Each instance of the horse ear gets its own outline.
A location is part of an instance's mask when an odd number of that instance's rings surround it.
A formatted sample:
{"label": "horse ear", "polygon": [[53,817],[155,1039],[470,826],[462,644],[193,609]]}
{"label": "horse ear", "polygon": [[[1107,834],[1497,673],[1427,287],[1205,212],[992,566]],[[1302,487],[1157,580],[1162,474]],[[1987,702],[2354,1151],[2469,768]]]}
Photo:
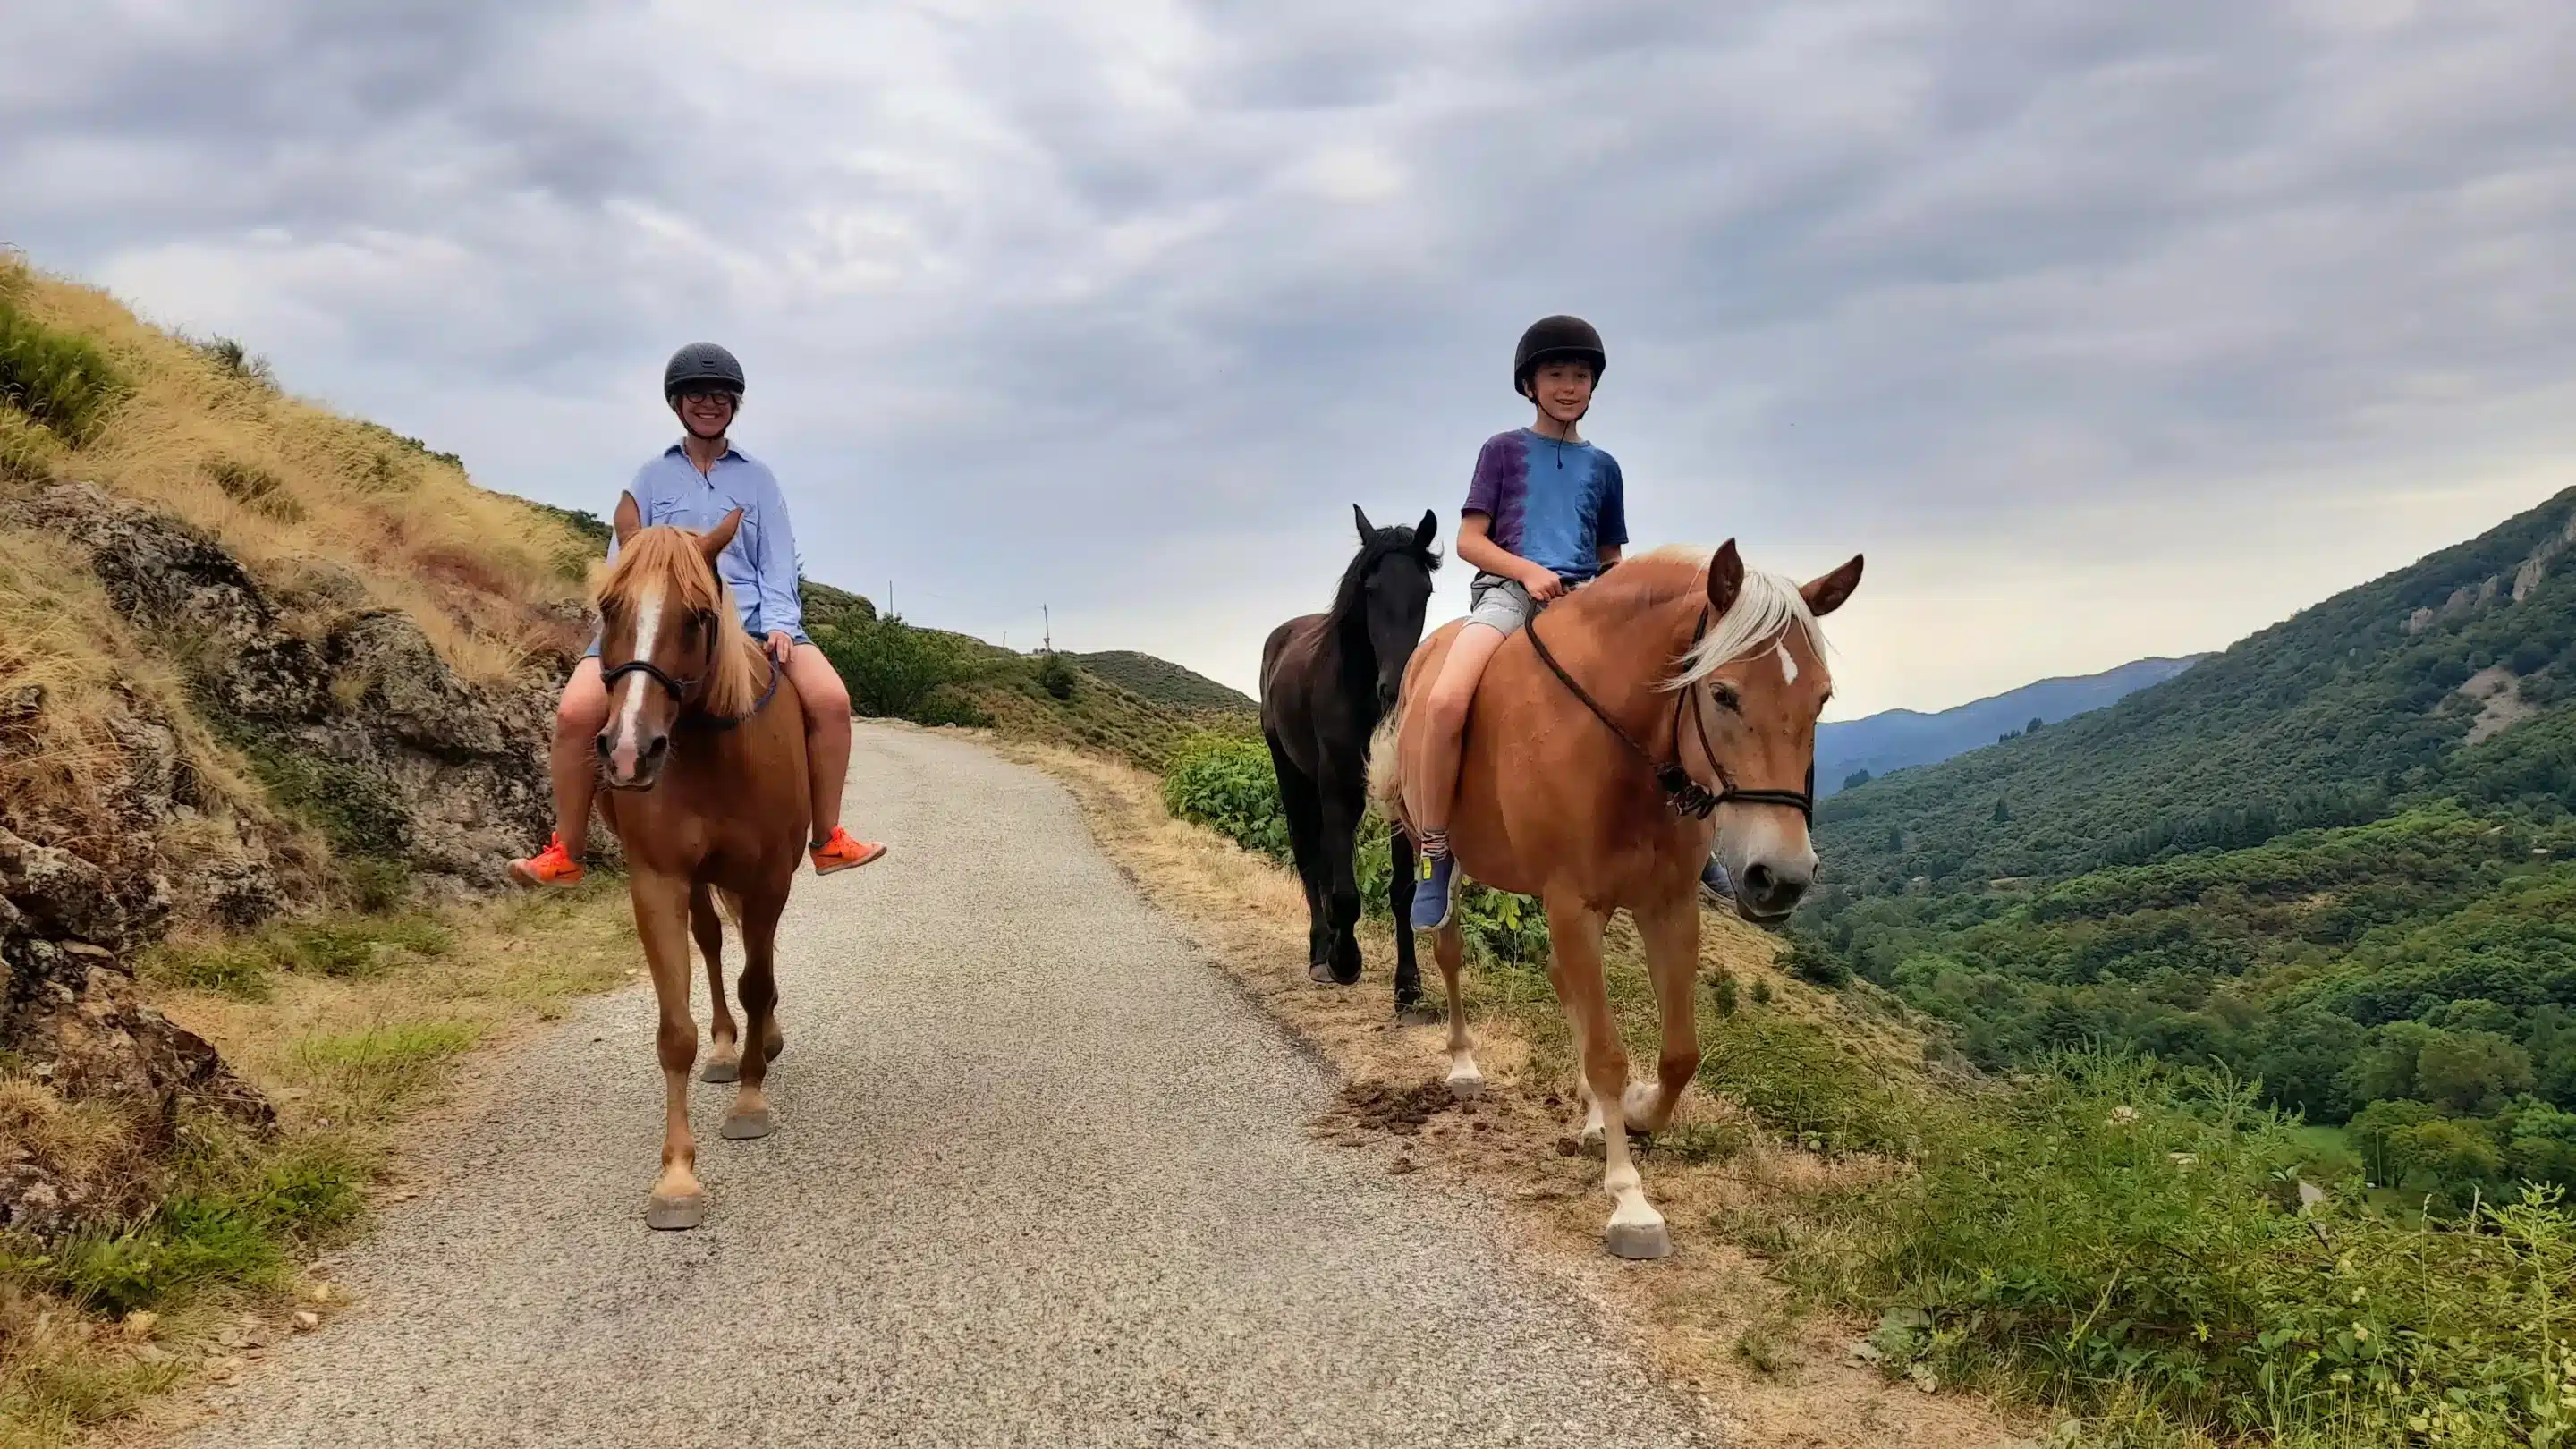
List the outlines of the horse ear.
{"label": "horse ear", "polygon": [[1435,543],[1437,537],[1438,521],[1436,510],[1427,508],[1419,524],[1414,532],[1413,545],[1418,549],[1427,549]]}
{"label": "horse ear", "polygon": [[1373,542],[1376,531],[1360,505],[1354,504],[1354,515],[1360,539],[1364,543]]}
{"label": "horse ear", "polygon": [[1814,617],[1823,617],[1839,607],[1855,592],[1863,572],[1863,556],[1856,554],[1853,559],[1834,571],[1802,586],[1801,593]]}
{"label": "horse ear", "polygon": [[1744,567],[1734,540],[1730,538],[1718,549],[1709,566],[1708,600],[1717,614],[1722,615],[1730,608],[1740,594],[1744,577]]}
{"label": "horse ear", "polygon": [[735,508],[714,528],[699,537],[698,547],[712,569],[716,559],[735,537],[743,512],[741,508]]}
{"label": "horse ear", "polygon": [[632,493],[622,493],[613,515],[614,537],[621,549],[641,527],[640,512]]}

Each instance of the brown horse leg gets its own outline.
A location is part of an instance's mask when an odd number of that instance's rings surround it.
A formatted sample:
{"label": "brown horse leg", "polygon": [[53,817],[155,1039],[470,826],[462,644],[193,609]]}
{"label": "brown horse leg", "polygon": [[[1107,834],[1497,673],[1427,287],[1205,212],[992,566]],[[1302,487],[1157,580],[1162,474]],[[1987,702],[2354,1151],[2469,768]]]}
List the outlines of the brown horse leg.
{"label": "brown horse leg", "polygon": [[1629,1122],[1638,1130],[1651,1134],[1668,1126],[1683,1092],[1694,1078],[1702,1058],[1695,1025],[1696,970],[1701,925],[1694,887],[1688,887],[1673,899],[1634,913],[1640,931],[1661,1021],[1661,1047],[1655,1084],[1636,1083],[1628,1089],[1626,1105]]}
{"label": "brown horse leg", "polygon": [[740,1054],[738,1025],[728,1005],[721,963],[722,925],[709,888],[703,881],[692,883],[689,900],[691,929],[705,962],[712,1004],[708,1058],[700,1079],[712,1085],[736,1081]]}
{"label": "brown horse leg", "polygon": [[[746,896],[741,903],[746,960],[737,985],[749,1039],[767,1044],[777,1032],[775,1013],[777,998],[774,970],[774,947],[777,926],[786,902],[786,890]],[[765,1099],[765,1079],[773,1052],[765,1050],[748,1053],[742,1061],[736,1098],[720,1130],[726,1139],[745,1140],[768,1136],[775,1126],[774,1115]]]}
{"label": "brown horse leg", "polygon": [[[1460,977],[1463,960],[1463,935],[1455,917],[1433,935],[1433,953],[1443,979],[1447,999],[1450,1030],[1448,1047],[1450,1066],[1445,1083],[1454,1099],[1471,1100],[1480,1095],[1485,1081],[1472,1056],[1472,1044],[1467,1028]],[[1403,907],[1399,906],[1399,921]]]}
{"label": "brown horse leg", "polygon": [[1577,899],[1550,899],[1546,902],[1551,941],[1550,975],[1578,1045],[1584,1079],[1601,1122],[1605,1159],[1604,1189],[1617,1204],[1605,1231],[1605,1245],[1613,1255],[1634,1259],[1660,1258],[1670,1252],[1669,1233],[1660,1214],[1647,1203],[1627,1139],[1625,1113],[1626,1056],[1607,998],[1600,950],[1605,919]]}
{"label": "brown horse leg", "polygon": [[697,1028],[691,1011],[687,913],[688,885],[682,878],[637,870],[630,873],[630,897],[652,977],[659,1008],[657,1052],[666,1082],[666,1123],[661,1172],[655,1183],[646,1215],[647,1226],[659,1229],[691,1229],[703,1221],[706,1200],[694,1170],[695,1149],[688,1116],[689,1073],[697,1050]]}

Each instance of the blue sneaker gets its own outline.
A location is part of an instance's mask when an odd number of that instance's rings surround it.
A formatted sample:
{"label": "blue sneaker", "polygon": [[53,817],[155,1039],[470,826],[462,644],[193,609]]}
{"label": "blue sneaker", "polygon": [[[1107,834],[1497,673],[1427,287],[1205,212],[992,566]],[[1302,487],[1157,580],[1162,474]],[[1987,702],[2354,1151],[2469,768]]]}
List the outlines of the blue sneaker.
{"label": "blue sneaker", "polygon": [[1713,854],[1704,864],[1700,877],[1702,892],[1716,905],[1732,905],[1735,901],[1735,893],[1730,877]]}
{"label": "blue sneaker", "polygon": [[1450,919],[1455,858],[1445,853],[1436,856],[1425,854],[1420,856],[1411,909],[1411,925],[1417,931],[1436,930],[1446,925]]}

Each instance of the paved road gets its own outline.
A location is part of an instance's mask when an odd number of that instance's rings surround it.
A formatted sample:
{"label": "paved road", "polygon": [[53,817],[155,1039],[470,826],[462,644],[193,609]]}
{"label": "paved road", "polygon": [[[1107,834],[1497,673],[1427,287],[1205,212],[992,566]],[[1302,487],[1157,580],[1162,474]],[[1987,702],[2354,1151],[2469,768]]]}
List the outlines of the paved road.
{"label": "paved road", "polygon": [[781,978],[791,1047],[771,1079],[782,1127],[764,1142],[719,1140],[725,1090],[694,1094],[710,1220],[695,1233],[652,1234],[640,1222],[661,1122],[649,989],[602,997],[509,1065],[518,1078],[468,1131],[463,1159],[487,1164],[458,1186],[400,1208],[336,1269],[360,1301],[319,1333],[284,1343],[190,1444],[212,1446],[1060,1445],[1647,1446],[1704,1442],[1687,1408],[1649,1384],[1586,1304],[1497,1245],[1493,1211],[1303,1131],[1331,1099],[1332,1079],[1190,950],[1097,850],[1066,793],[964,741],[863,728],[853,772],[852,819],[897,847],[879,866],[800,887],[783,932]]}

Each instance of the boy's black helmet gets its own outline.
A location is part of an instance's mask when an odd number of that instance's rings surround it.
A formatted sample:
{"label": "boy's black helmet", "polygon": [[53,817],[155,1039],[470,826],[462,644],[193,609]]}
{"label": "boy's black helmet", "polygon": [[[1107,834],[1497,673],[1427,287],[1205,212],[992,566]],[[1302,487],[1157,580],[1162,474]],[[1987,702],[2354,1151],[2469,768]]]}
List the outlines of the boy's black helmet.
{"label": "boy's black helmet", "polygon": [[666,400],[691,389],[724,388],[738,395],[745,390],[744,372],[734,355],[722,346],[701,342],[684,346],[674,353],[666,366],[665,381]]}
{"label": "boy's black helmet", "polygon": [[1525,330],[1516,349],[1513,375],[1515,392],[1527,397],[1530,377],[1538,367],[1549,361],[1578,360],[1589,363],[1596,384],[1605,369],[1606,355],[1599,333],[1591,324],[1576,316],[1559,314],[1541,319]]}

